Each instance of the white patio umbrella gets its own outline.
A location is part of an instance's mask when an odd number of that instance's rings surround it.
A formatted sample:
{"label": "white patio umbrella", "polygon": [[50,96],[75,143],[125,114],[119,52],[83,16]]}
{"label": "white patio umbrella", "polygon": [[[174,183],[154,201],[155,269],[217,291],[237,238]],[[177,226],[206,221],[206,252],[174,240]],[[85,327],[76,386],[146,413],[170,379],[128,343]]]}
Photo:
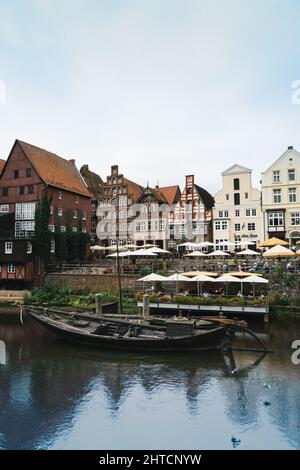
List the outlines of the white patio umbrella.
{"label": "white patio umbrella", "polygon": [[123,252],[119,252],[119,254],[115,253],[112,254],[107,256],[108,259],[108,257],[113,258],[117,258],[119,255],[119,259],[121,257],[127,257],[132,255],[132,252],[130,251],[125,251]]}
{"label": "white patio umbrella", "polygon": [[178,293],[178,282],[192,282],[193,280],[193,279],[186,277],[181,274],[176,273],[172,275],[164,278],[165,279],[161,282],[176,282],[176,293]]}
{"label": "white patio umbrella", "polygon": [[268,284],[269,282],[268,280],[262,277],[254,275],[252,275],[248,277],[243,279],[242,282],[242,283],[246,283],[253,284],[253,293],[255,297],[255,284]]}
{"label": "white patio umbrella", "polygon": [[209,257],[215,256],[222,257],[230,256],[231,255],[221,250],[216,250],[212,252],[207,255]]}
{"label": "white patio umbrella", "polygon": [[91,246],[91,250],[94,251],[104,251],[108,249],[107,247],[98,245],[93,245],[95,246]]}
{"label": "white patio umbrella", "polygon": [[226,288],[226,295],[228,295],[228,284],[231,283],[240,283],[241,285],[241,290],[242,288],[241,279],[239,279],[229,274],[225,274],[223,275],[222,275],[217,278],[212,279],[212,282],[215,282],[224,283]]}
{"label": "white patio umbrella", "polygon": [[150,274],[139,279],[138,278],[138,282],[157,282],[161,281],[165,279],[165,277],[154,273],[152,273]]}
{"label": "white patio umbrella", "polygon": [[237,255],[246,256],[256,256],[260,254],[260,253],[257,252],[253,250],[249,249],[246,249],[238,253],[236,253]]}
{"label": "white patio umbrella", "polygon": [[199,251],[194,251],[190,253],[184,256],[188,257],[205,257],[208,255],[204,253]]}
{"label": "white patio umbrella", "polygon": [[199,296],[199,287],[200,285],[201,296],[202,294],[203,284],[206,282],[212,282],[213,280],[213,278],[206,275],[200,274],[192,278],[192,281],[197,282],[197,292]]}
{"label": "white patio umbrella", "polygon": [[140,249],[130,252],[131,256],[135,256],[150,257],[155,257],[159,256],[155,253],[147,249]]}
{"label": "white patio umbrella", "polygon": [[274,246],[265,252],[263,256],[267,258],[280,258],[291,257],[295,256],[295,252],[289,249],[284,246],[279,245],[275,245],[277,246]]}
{"label": "white patio umbrella", "polygon": [[153,248],[158,247],[156,246],[158,245],[149,243],[147,244],[146,244],[138,246],[138,247],[142,249]]}
{"label": "white patio umbrella", "polygon": [[162,249],[159,247],[151,247],[153,248],[149,248],[148,251],[150,251],[154,253],[161,254],[170,254],[170,251],[163,249]]}

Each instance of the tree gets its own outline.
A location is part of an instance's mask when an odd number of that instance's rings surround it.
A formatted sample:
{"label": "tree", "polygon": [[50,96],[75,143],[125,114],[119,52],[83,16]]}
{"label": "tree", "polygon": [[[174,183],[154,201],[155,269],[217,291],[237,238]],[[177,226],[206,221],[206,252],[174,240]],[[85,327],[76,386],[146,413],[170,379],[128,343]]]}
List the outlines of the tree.
{"label": "tree", "polygon": [[50,256],[50,251],[52,234],[49,229],[50,209],[51,201],[45,194],[44,196],[35,212],[35,231],[36,251],[44,263],[47,264],[49,260]]}

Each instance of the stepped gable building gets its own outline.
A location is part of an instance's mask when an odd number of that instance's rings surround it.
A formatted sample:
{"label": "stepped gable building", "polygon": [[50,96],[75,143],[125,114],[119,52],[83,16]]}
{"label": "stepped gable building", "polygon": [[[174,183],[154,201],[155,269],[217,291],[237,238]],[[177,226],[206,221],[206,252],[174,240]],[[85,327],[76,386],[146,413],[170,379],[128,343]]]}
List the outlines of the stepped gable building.
{"label": "stepped gable building", "polygon": [[285,152],[261,175],[262,199],[262,207],[265,239],[276,235],[276,237],[289,240],[292,247],[296,247],[296,242],[300,240],[300,153],[293,148],[293,146],[289,146]]}
{"label": "stepped gable building", "polygon": [[96,242],[97,213],[98,200],[101,196],[101,188],[103,184],[103,180],[99,175],[95,173],[90,170],[88,164],[81,166],[80,172],[90,192],[92,197],[91,202],[91,241]]}
{"label": "stepped gable building", "polygon": [[213,196],[207,191],[195,183],[195,175],[187,175],[185,178],[185,187],[183,191],[179,202],[174,212],[174,232],[176,240],[187,241],[192,241],[196,243],[202,243],[206,241],[212,241],[213,237],[212,230],[212,224],[214,200]]}
{"label": "stepped gable building", "polygon": [[[10,279],[32,281],[34,277],[41,274],[39,263],[35,255],[35,211],[45,194],[51,199],[51,214],[49,224],[50,232],[71,230],[90,233],[91,227],[91,194],[75,165],[75,160],[67,160],[41,148],[21,141],[16,140],[2,171],[0,182],[0,279]],[[54,235],[51,244],[51,253],[55,255]]]}
{"label": "stepped gable building", "polygon": [[111,166],[111,173],[107,178],[106,182],[101,187],[101,194],[98,200],[98,209],[97,213],[98,217],[97,236],[101,240],[105,246],[116,245],[118,239],[120,245],[132,244],[132,239],[130,235],[131,226],[130,224],[136,216],[134,205],[136,204],[144,189],[142,186],[126,178],[119,171],[118,165]]}
{"label": "stepped gable building", "polygon": [[152,188],[148,186],[142,192],[137,202],[140,206],[137,216],[133,223],[133,239],[135,244],[141,244],[150,243],[155,244],[162,248],[166,249],[174,247],[174,211],[176,206],[180,200],[181,194],[179,186],[175,185],[166,187],[158,187]]}
{"label": "stepped gable building", "polygon": [[243,166],[238,164],[234,164],[222,173],[222,189],[215,194],[214,221],[213,234],[214,232],[214,241],[217,249],[226,250],[239,250],[247,248],[255,249],[258,243],[264,239],[263,230],[261,204],[261,192],[252,186],[252,170]]}

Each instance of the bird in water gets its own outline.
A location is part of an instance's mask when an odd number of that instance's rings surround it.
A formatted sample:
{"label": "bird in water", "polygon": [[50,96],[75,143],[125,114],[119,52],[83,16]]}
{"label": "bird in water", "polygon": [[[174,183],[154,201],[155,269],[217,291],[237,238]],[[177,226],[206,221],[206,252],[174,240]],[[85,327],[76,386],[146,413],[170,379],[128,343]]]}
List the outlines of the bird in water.
{"label": "bird in water", "polygon": [[234,448],[238,447],[241,442],[241,440],[233,436],[231,439],[231,440],[233,447]]}

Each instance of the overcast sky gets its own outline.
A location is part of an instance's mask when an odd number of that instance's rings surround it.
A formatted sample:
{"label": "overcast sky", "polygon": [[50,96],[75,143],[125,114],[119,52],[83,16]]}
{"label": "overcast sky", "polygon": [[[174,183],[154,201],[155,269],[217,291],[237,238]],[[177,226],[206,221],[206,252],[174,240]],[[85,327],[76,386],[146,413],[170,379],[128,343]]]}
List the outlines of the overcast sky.
{"label": "overcast sky", "polygon": [[300,151],[300,104],[292,104],[292,82],[300,79],[300,0],[107,0],[0,0],[0,156],[6,158],[16,137],[69,158],[75,158],[78,165],[88,163],[91,169],[106,177],[112,164],[118,164],[127,177],[142,184],[159,185],[184,184],[184,174],[196,174],[196,182],[213,193],[220,188],[222,171],[236,162],[252,168],[255,184],[259,183],[260,172],[264,170],[291,144]]}

